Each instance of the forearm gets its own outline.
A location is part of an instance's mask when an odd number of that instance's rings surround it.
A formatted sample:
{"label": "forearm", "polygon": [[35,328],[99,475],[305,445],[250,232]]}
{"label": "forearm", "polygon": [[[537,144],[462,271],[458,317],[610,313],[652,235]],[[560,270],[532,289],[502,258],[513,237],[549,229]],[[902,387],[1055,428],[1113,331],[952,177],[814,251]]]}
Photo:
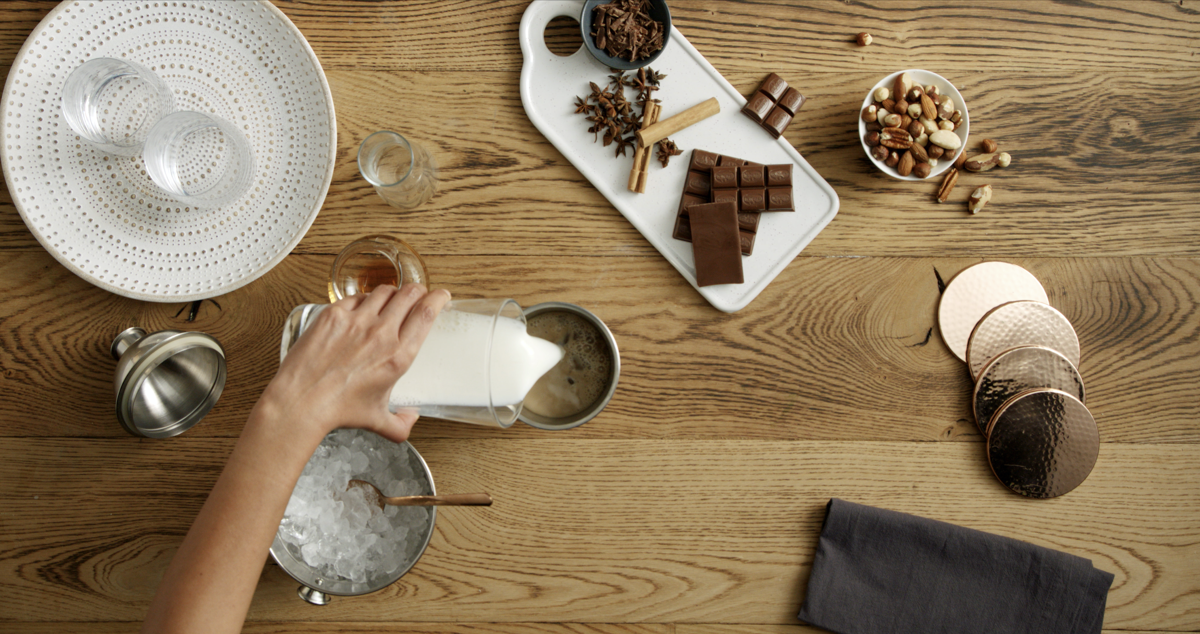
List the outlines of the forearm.
{"label": "forearm", "polygon": [[240,632],[270,546],[296,481],[320,439],[320,434],[304,430],[304,425],[292,425],[281,410],[261,401],[252,414],[221,475],[167,570],[152,604],[142,632]]}

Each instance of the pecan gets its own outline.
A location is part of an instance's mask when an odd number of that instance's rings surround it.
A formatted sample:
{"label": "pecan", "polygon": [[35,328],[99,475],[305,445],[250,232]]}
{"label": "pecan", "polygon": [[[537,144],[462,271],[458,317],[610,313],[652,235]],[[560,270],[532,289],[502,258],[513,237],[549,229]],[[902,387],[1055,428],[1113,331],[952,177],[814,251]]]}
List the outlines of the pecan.
{"label": "pecan", "polygon": [[936,198],[939,203],[943,203],[947,201],[951,192],[957,183],[959,173],[958,169],[952,167],[947,173],[937,193]]}
{"label": "pecan", "polygon": [[891,149],[904,150],[910,148],[913,144],[913,140],[906,130],[892,127],[882,129],[880,136],[880,143],[885,146]]}

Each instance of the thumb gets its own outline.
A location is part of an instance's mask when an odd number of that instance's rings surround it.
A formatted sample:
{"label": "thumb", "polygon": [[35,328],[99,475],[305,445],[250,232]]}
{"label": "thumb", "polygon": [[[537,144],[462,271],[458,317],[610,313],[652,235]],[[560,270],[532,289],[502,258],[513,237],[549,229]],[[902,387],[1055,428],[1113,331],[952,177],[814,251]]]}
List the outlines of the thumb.
{"label": "thumb", "polygon": [[403,413],[393,414],[385,411],[374,431],[381,436],[393,442],[400,443],[407,440],[418,418],[418,414],[410,413]]}

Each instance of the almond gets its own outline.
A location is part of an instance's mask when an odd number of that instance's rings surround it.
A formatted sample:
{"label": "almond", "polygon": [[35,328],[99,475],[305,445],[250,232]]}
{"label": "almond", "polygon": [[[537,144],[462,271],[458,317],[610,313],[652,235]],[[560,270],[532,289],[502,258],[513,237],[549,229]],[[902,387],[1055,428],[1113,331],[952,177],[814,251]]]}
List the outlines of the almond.
{"label": "almond", "polygon": [[909,176],[914,168],[915,160],[911,151],[903,153],[896,168],[898,173],[902,176]]}
{"label": "almond", "polygon": [[932,99],[926,94],[922,94],[920,102],[924,115],[927,119],[934,120],[938,117],[938,110]]}
{"label": "almond", "polygon": [[930,158],[925,148],[919,145],[914,143],[909,150],[914,156],[917,163],[928,163]]}

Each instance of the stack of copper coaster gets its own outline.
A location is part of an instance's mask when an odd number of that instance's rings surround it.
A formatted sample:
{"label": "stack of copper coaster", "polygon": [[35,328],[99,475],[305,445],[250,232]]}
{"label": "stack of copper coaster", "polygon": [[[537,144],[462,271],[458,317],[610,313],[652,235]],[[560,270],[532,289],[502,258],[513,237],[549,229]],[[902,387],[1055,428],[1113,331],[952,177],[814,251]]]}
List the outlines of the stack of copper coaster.
{"label": "stack of copper coaster", "polygon": [[954,354],[966,363],[975,383],[972,404],[977,424],[987,440],[989,462],[996,477],[1015,493],[1036,498],[1052,498],[1073,490],[1088,477],[1098,457],[1099,443],[1097,424],[1085,405],[1084,383],[1078,371],[1081,348],[1076,334],[1068,319],[1050,305],[1044,289],[1033,275],[1018,266],[1001,262],[986,262],[961,271],[945,289],[939,307],[939,325],[943,339]]}

